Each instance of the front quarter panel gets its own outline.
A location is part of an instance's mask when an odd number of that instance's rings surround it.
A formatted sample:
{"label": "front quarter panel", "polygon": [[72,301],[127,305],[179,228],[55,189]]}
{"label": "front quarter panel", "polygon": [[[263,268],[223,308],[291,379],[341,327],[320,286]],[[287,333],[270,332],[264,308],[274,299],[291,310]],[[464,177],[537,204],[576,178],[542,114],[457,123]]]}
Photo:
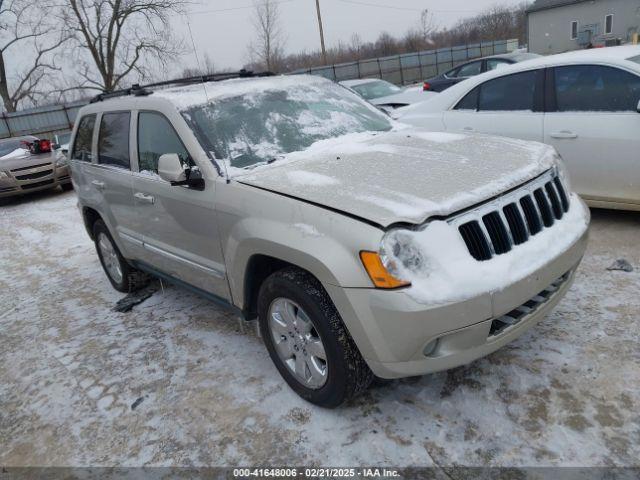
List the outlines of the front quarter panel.
{"label": "front quarter panel", "polygon": [[346,287],[369,288],[374,287],[359,259],[359,251],[364,250],[378,250],[383,231],[377,227],[343,214],[275,193],[232,181],[228,184],[221,180],[217,193],[216,204],[224,254],[233,301],[240,308],[244,308],[244,278],[249,260],[255,255],[267,255],[295,265],[308,271],[324,284]]}

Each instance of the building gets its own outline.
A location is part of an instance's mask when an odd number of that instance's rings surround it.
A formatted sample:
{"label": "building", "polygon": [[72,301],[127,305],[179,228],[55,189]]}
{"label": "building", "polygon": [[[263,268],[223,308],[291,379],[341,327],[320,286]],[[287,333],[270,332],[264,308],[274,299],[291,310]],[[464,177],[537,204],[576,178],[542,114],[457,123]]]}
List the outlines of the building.
{"label": "building", "polygon": [[640,29],[640,0],[536,0],[527,11],[527,31],[529,52],[541,54],[552,54],[594,46],[611,46],[623,43],[638,42],[638,33]]}

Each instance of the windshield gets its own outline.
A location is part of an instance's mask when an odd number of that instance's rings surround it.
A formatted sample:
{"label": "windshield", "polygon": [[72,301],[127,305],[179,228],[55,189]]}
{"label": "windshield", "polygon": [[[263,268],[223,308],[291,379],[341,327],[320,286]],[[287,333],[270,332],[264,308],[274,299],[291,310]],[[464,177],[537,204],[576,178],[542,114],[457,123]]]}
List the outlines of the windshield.
{"label": "windshield", "polygon": [[341,86],[325,81],[303,83],[282,90],[273,89],[214,100],[208,103],[187,108],[182,113],[203,146],[214,153],[216,159],[227,160],[232,167],[246,168],[272,161],[282,155],[305,149],[315,142],[347,134],[368,131],[386,131],[392,129],[389,118]]}
{"label": "windshield", "polygon": [[10,139],[0,143],[0,157],[3,157],[14,152],[19,149],[26,149],[25,145],[21,139]]}
{"label": "windshield", "polygon": [[382,80],[356,85],[350,87],[364,98],[368,100],[382,97],[396,94],[402,91],[402,89],[388,82]]}
{"label": "windshield", "polygon": [[640,64],[640,55],[637,56],[629,58],[627,59],[630,61]]}

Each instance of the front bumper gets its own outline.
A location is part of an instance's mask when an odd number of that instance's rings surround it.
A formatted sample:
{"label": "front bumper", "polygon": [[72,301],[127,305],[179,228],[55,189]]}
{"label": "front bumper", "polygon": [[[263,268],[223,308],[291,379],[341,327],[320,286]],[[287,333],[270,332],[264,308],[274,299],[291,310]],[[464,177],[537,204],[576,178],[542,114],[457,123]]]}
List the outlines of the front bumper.
{"label": "front bumper", "polygon": [[68,165],[58,167],[53,163],[49,163],[38,166],[23,168],[6,172],[10,176],[7,178],[0,179],[0,198],[22,195],[33,192],[55,188],[64,184],[71,183],[70,169]]}
{"label": "front bumper", "polygon": [[[562,298],[572,283],[578,265],[586,249],[588,234],[586,229],[567,249],[530,275],[511,284],[499,291],[488,292],[464,301],[430,307],[415,301],[402,290],[390,291],[371,289],[354,289],[326,286],[328,291],[367,363],[376,375],[383,378],[396,378],[424,374],[448,369],[465,364],[493,352],[514,339],[541,320]],[[514,321],[514,311],[518,311],[519,318]],[[501,319],[511,323],[504,324]]]}

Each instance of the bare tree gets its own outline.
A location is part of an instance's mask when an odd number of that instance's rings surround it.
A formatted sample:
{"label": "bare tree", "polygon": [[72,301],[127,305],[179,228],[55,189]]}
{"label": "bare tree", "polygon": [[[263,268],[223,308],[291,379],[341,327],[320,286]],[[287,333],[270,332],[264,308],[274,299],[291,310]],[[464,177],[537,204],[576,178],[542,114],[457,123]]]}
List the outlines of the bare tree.
{"label": "bare tree", "polygon": [[437,27],[432,14],[428,9],[424,9],[421,13],[420,22],[420,30],[421,36],[425,46],[428,45],[433,45],[432,35],[437,31]]}
{"label": "bare tree", "polygon": [[52,23],[46,13],[54,6],[39,4],[26,0],[0,0],[0,96],[6,111],[14,112],[23,101],[30,100],[34,105],[44,93],[43,87],[50,74],[59,68],[55,60],[55,53],[60,46],[70,39],[64,31],[52,29]]}
{"label": "bare tree", "polygon": [[280,10],[276,0],[257,0],[254,4],[254,8],[252,20],[255,29],[256,37],[254,41],[249,45],[249,52],[253,62],[260,64],[269,71],[278,71],[283,56],[284,38],[280,23]]}
{"label": "bare tree", "polygon": [[182,51],[182,43],[172,35],[169,20],[170,14],[182,14],[188,0],[64,0],[68,6],[64,11],[63,21],[72,29],[78,46],[80,47],[79,74],[82,80],[80,87],[111,91],[119,87],[127,76],[134,74],[143,79],[149,75],[152,62],[163,66]]}
{"label": "bare tree", "polygon": [[196,68],[190,67],[183,69],[183,77],[192,77],[204,75],[210,75],[216,73],[215,65],[208,53],[205,53],[203,65],[198,65]]}

